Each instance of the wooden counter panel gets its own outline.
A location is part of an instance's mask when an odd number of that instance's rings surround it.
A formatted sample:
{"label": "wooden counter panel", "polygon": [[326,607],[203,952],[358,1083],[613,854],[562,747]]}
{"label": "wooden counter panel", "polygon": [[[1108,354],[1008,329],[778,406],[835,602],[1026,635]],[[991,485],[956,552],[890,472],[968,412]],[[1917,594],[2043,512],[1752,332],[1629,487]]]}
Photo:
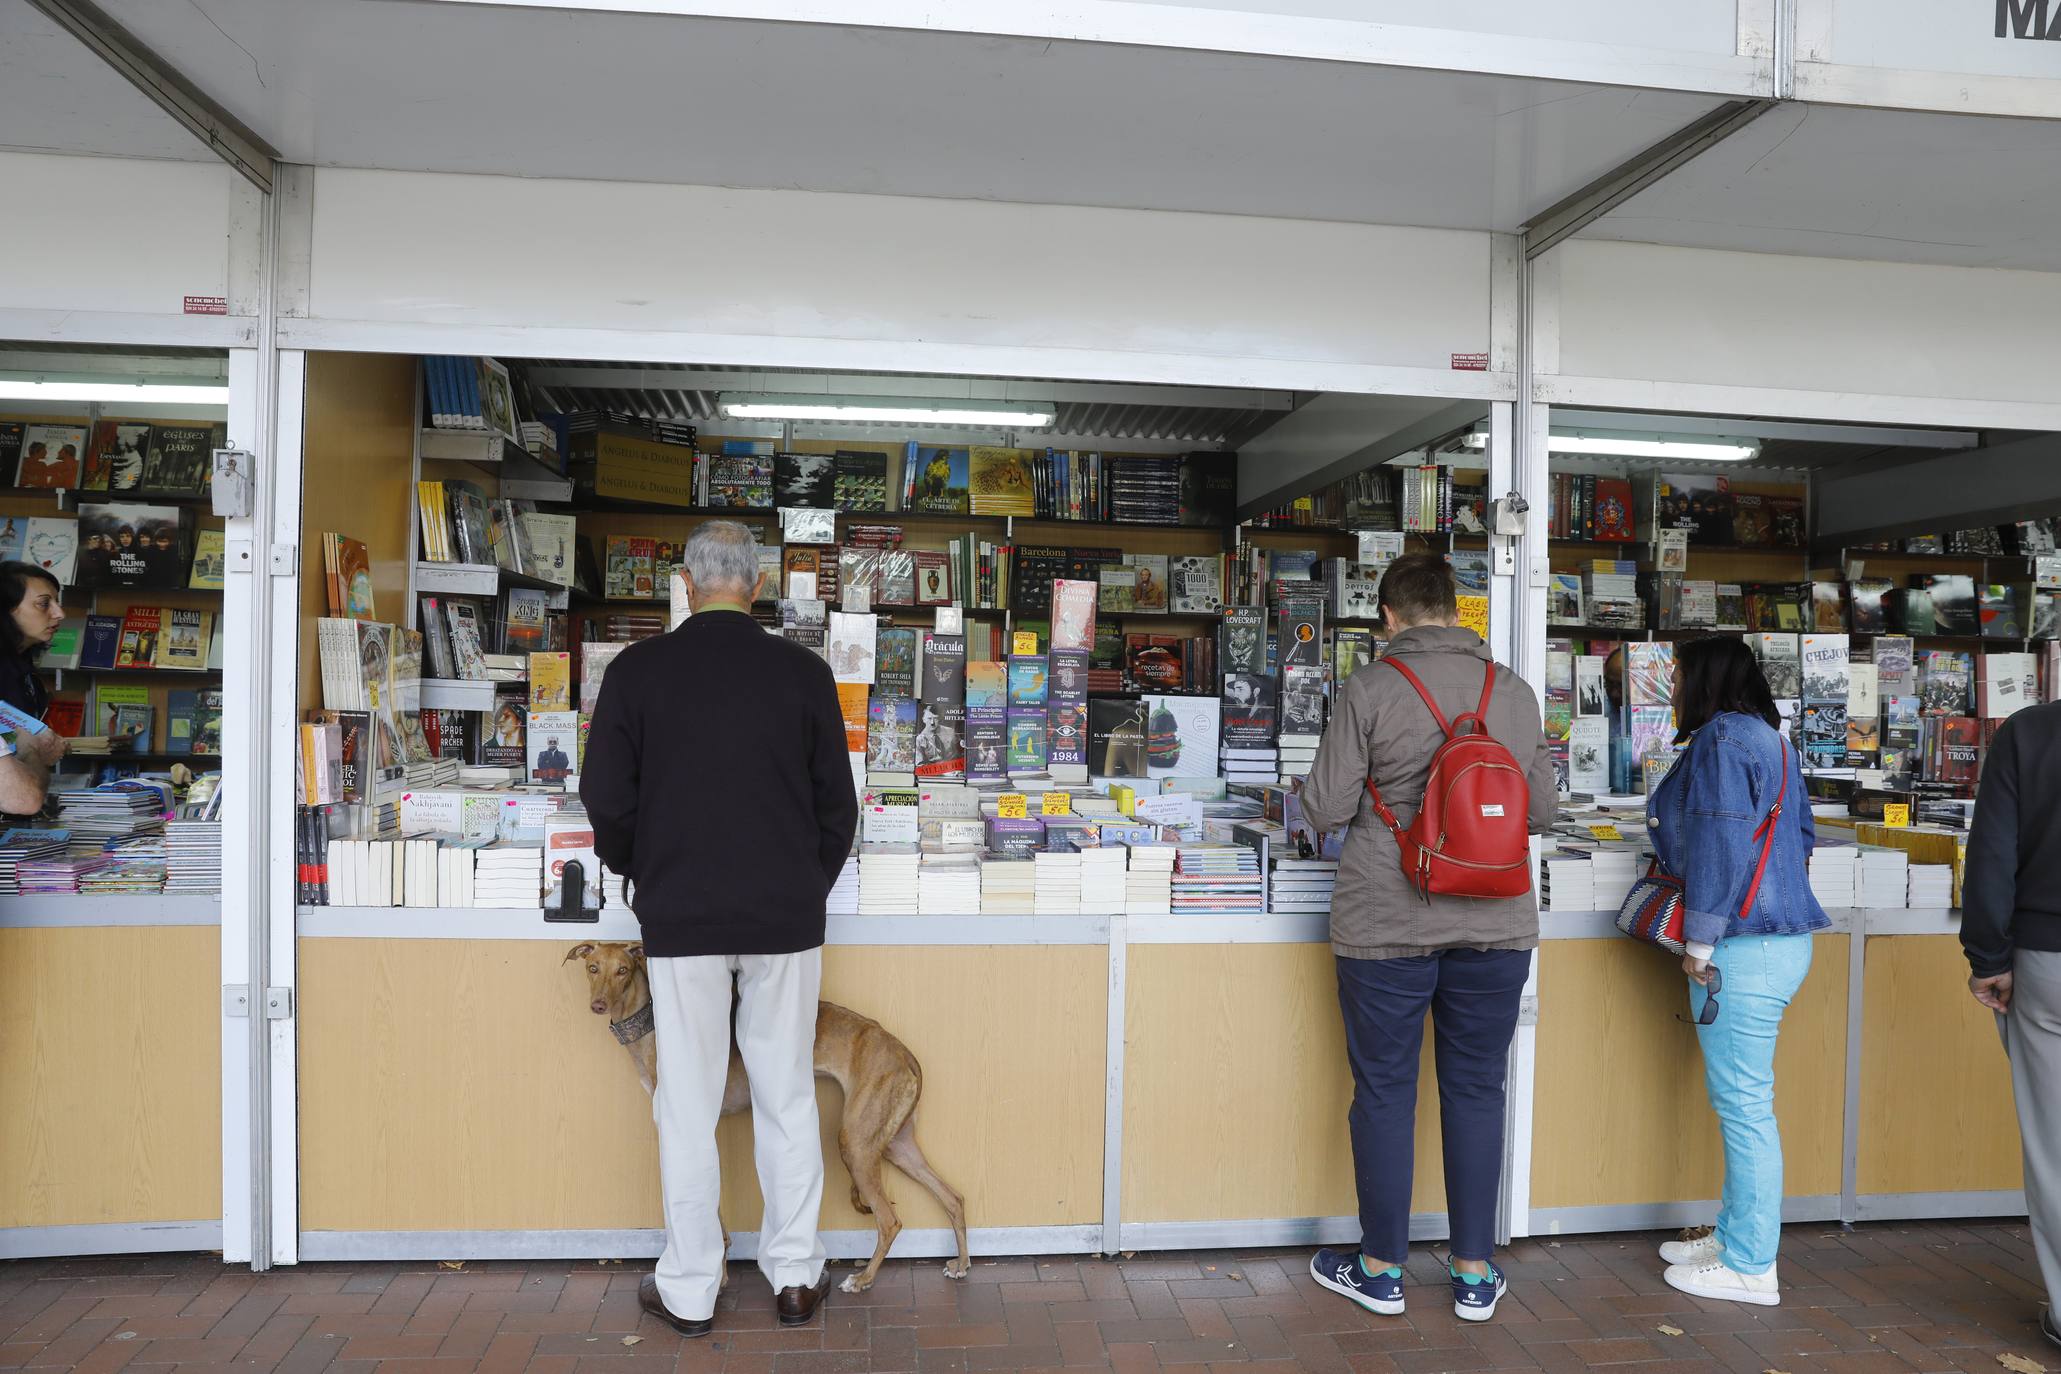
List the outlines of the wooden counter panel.
{"label": "wooden counter panel", "polygon": [[[626,1055],[587,1007],[584,974],[562,963],[567,941],[301,940],[302,1224],[305,1230],[615,1229],[660,1225],[656,1140],[649,1105]],[[914,1051],[925,1071],[918,1137],[936,1169],[966,1196],[972,1226],[1074,1225],[1099,1221],[1106,954],[1096,947],[843,947],[826,951],[824,995],[878,1019]],[[724,1218],[734,1231],[756,1229],[760,1208],[747,1119],[722,1124]],[[871,1221],[851,1209],[849,1180],[834,1150],[842,1097],[834,1084],[818,1081],[827,1162],[824,1229],[870,1229]],[[890,1166],[887,1184],[905,1227],[942,1226],[942,1210]]]}
{"label": "wooden counter panel", "polygon": [[2022,1156],[2009,1069],[1993,1014],[1976,1004],[1966,989],[1968,969],[1956,935],[1873,936],[1867,941],[1861,1068],[1862,1079],[1857,1188],[1860,1194],[2012,1190],[2023,1187]]}
{"label": "wooden counter panel", "polygon": [[210,926],[148,927],[0,928],[0,1161],[0,1228],[220,1219],[221,1215],[221,1083],[219,930]]}
{"label": "wooden counter panel", "polygon": [[[1553,1208],[1702,1200],[1720,1196],[1723,1143],[1705,1091],[1701,1059],[1687,1015],[1686,983],[1676,959],[1627,939],[1549,941],[1541,948],[1540,1021],[1537,1037],[1532,1207]],[[1818,935],[1811,972],[1784,1019],[1776,1060],[1777,1114],[1783,1137],[1788,1196],[1819,1196],[1840,1192],[1848,970],[1847,936]]]}
{"label": "wooden counter panel", "polygon": [[[1128,951],[1123,1220],[1141,1222],[1257,1219],[1352,1215],[1358,1210],[1346,1115],[1352,1092],[1332,954],[1323,944],[1240,944],[1232,945],[1133,945]],[[1412,1210],[1419,1213],[1446,1211],[1431,1037],[1427,1026],[1421,1070]]]}

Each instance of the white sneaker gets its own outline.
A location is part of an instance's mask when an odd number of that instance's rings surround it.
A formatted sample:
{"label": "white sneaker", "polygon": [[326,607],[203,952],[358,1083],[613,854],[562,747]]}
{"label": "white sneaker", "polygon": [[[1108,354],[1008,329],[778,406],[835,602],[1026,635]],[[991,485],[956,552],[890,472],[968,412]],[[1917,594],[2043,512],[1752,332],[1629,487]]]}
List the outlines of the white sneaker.
{"label": "white sneaker", "polygon": [[1775,1267],[1760,1275],[1742,1274],[1730,1268],[1718,1259],[1701,1264],[1674,1264],[1666,1270],[1663,1277],[1670,1286],[1691,1296],[1776,1307],[1780,1300]]}
{"label": "white sneaker", "polygon": [[1662,1243],[1659,1247],[1659,1256],[1666,1264],[1697,1266],[1720,1260],[1723,1249],[1716,1240],[1714,1231],[1707,1231],[1703,1235],[1692,1238],[1684,1238]]}

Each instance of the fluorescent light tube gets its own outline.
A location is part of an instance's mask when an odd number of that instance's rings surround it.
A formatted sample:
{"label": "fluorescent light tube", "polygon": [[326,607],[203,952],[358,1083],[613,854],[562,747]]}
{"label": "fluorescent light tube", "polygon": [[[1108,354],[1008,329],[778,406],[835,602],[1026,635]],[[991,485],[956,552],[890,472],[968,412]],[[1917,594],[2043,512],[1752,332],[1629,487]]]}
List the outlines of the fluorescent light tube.
{"label": "fluorescent light tube", "polygon": [[[1548,452],[1556,453],[1705,461],[1747,461],[1759,456],[1760,446],[1756,441],[1719,439],[1697,440],[1657,437],[1616,436],[1604,433],[1553,433],[1548,436]],[[1473,431],[1462,437],[1463,446],[1472,449],[1485,449],[1489,438],[1485,432]]]}
{"label": "fluorescent light tube", "polygon": [[737,419],[859,423],[898,423],[919,425],[1002,426],[1028,428],[1050,427],[1056,420],[1056,407],[1050,403],[884,397],[804,395],[725,394],[719,397],[720,414]]}
{"label": "fluorescent light tube", "polygon": [[105,402],[216,405],[228,405],[230,389],[223,385],[127,384],[116,382],[73,382],[0,380],[0,399],[78,402]]}

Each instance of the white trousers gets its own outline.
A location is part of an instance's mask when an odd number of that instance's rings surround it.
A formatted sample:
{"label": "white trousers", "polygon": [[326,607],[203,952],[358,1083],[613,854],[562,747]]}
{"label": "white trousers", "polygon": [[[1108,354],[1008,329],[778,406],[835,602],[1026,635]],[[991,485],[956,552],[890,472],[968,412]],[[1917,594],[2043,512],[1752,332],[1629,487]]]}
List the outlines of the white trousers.
{"label": "white trousers", "polygon": [[658,1053],[654,1116],[659,1137],[666,1243],[656,1269],[657,1286],[667,1308],[678,1317],[696,1321],[712,1316],[720,1287],[723,1246],[718,1210],[721,1182],[716,1137],[730,1053],[733,974],[739,999],[734,1033],[750,1084],[757,1171],[764,1202],[757,1264],[775,1290],[818,1283],[826,1261],[819,1226],[824,1174],[813,1066],[815,1029],[821,980],[821,949],[788,955],[651,958],[648,963]]}

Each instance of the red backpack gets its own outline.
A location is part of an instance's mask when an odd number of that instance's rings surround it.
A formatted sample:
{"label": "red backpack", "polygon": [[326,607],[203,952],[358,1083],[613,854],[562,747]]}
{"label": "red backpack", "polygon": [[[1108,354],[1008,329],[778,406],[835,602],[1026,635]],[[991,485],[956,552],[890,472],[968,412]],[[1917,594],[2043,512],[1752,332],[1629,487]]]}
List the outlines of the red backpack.
{"label": "red backpack", "polygon": [[1495,679],[1496,665],[1489,663],[1479,706],[1448,724],[1423,684],[1409,668],[1393,657],[1378,660],[1399,671],[1417,692],[1446,737],[1431,759],[1422,806],[1408,830],[1400,826],[1370,777],[1366,784],[1377,814],[1394,834],[1405,878],[1427,899],[1432,894],[1485,898],[1514,898],[1531,891],[1528,812],[1531,792],[1525,774],[1507,749],[1487,732],[1486,718]]}

